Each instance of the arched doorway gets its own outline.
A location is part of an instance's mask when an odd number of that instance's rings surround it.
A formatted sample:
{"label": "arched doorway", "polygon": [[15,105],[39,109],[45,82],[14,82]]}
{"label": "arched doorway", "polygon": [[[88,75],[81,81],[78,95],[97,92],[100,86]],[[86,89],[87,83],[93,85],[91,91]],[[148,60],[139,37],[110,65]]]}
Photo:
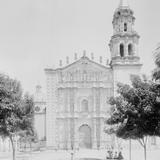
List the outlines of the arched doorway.
{"label": "arched doorway", "polygon": [[89,148],[87,149],[92,148],[92,144],[91,133],[91,128],[87,125],[82,125],[79,129],[79,147],[82,148]]}

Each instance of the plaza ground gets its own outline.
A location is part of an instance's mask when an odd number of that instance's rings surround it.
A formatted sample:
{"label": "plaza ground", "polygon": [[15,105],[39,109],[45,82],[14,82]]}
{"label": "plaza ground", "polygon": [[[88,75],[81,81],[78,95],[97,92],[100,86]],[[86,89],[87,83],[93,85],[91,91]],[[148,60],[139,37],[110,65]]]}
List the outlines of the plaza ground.
{"label": "plaza ground", "polygon": [[[43,151],[29,152],[21,153],[23,152],[18,152],[17,155],[17,159],[15,160],[70,160],[72,159],[70,151],[57,151],[49,150],[45,150]],[[76,151],[74,154],[73,160],[76,160],[86,158],[93,158],[102,159],[104,160],[106,157],[106,151],[104,150],[78,150],[80,151]],[[159,160],[160,158],[160,149],[155,149],[157,150],[148,150],[147,153],[147,160]],[[144,160],[143,151],[143,149],[139,149],[141,150],[136,150],[132,151],[132,160]],[[0,152],[0,160],[12,160],[12,153],[8,153]],[[129,160],[129,152],[130,151],[126,150],[124,152],[123,150],[124,160]]]}

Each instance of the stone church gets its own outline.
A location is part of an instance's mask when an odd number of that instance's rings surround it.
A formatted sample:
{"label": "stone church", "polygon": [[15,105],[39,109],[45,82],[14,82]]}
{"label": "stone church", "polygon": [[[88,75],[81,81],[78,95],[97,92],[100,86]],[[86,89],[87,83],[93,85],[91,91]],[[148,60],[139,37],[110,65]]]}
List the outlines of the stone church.
{"label": "stone church", "polygon": [[46,89],[46,97],[41,92],[41,87],[37,85],[37,91],[35,97],[35,125],[39,138],[46,141],[46,146],[57,149],[70,149],[72,148],[77,149],[81,148],[100,149],[115,143],[115,138],[104,133],[105,124],[104,122],[108,115],[110,106],[108,103],[109,97],[116,95],[116,86],[117,82],[129,83],[131,74],[139,74],[141,70],[142,65],[140,62],[140,58],[138,54],[138,45],[140,36],[138,34],[134,29],[134,25],[135,19],[133,11],[125,0],[120,0],[120,3],[117,9],[115,10],[112,23],[113,27],[113,35],[109,43],[111,58],[111,62],[102,65],[102,56],[99,63],[95,62],[92,54],[91,58],[87,57],[85,51],[80,59],[77,59],[77,55],[75,55],[75,62],[69,64],[69,60],[67,57],[67,65],[63,67],[61,61],[59,68],[55,69],[49,68],[45,69],[46,81],[47,88]]}

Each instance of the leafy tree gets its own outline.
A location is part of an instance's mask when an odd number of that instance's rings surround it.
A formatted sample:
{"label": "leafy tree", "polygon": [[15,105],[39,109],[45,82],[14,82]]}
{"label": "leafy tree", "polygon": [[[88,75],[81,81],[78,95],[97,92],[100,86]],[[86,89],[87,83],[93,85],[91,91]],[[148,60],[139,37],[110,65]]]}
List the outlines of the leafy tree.
{"label": "leafy tree", "polygon": [[157,100],[157,96],[160,95],[160,89],[159,85],[154,83],[150,81],[146,81],[146,79],[141,79],[140,77],[136,76],[131,76],[131,78],[132,86],[124,84],[119,83],[118,86],[118,96],[116,97],[112,97],[110,100],[110,104],[113,106],[111,110],[111,114],[109,118],[107,119],[106,123],[110,125],[112,127],[105,132],[110,133],[114,133],[119,137],[123,139],[134,139],[138,140],[141,145],[144,149],[144,154],[145,160],[146,160],[146,151],[147,137],[150,136],[160,136],[160,104]]}
{"label": "leafy tree", "polygon": [[37,134],[36,136],[35,132],[33,133],[27,132],[25,133],[24,133],[20,135],[20,139],[19,140],[21,144],[23,144],[24,149],[26,149],[27,144],[31,145],[30,146],[31,151],[32,149],[32,143],[34,143],[38,141]]}
{"label": "leafy tree", "polygon": [[20,134],[33,131],[33,125],[32,121],[33,111],[33,103],[31,99],[27,98],[28,99],[22,97],[22,91],[20,83],[16,80],[12,79],[7,76],[0,74],[0,135],[3,137],[8,137],[10,140],[12,145],[13,155],[13,160],[15,160],[15,149],[16,151],[15,144],[15,138],[17,138]]}
{"label": "leafy tree", "polygon": [[154,55],[154,60],[156,67],[153,71],[153,74],[152,75],[154,80],[156,80],[156,81],[160,79],[160,47],[159,47],[155,50]]}
{"label": "leafy tree", "polygon": [[31,143],[35,141],[37,138],[37,136],[34,131],[34,104],[33,99],[27,92],[24,96],[23,100],[22,101],[22,111],[21,109],[23,116],[23,120],[24,120],[22,124],[23,125],[24,125],[26,129],[22,132],[19,133],[20,139],[21,142],[28,143],[30,144],[30,148],[31,147]]}

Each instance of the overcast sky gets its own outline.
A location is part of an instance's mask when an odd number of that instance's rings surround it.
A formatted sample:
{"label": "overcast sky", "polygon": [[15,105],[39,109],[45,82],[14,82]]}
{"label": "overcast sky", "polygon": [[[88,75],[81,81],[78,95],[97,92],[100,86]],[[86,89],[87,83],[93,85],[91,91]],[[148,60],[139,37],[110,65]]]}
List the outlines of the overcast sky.
{"label": "overcast sky", "polygon": [[[49,67],[58,66],[60,58],[65,63],[66,56],[70,56],[70,62],[72,62],[74,57],[74,53],[77,52],[79,57],[82,56],[83,50],[86,50],[89,57],[91,52],[94,52],[95,57],[98,61],[99,56],[103,56],[105,60],[110,57],[110,53],[108,44],[113,32],[112,23],[113,14],[118,5],[120,0],[4,0],[0,2],[0,71],[8,75],[21,81],[24,90],[33,93],[36,84],[38,83],[45,86],[45,79],[44,68]],[[143,70],[144,73],[149,74],[154,67],[153,62],[153,52],[158,42],[160,42],[160,0],[130,0],[130,6],[134,11],[136,18],[135,28],[140,35],[139,54],[144,65]]]}

